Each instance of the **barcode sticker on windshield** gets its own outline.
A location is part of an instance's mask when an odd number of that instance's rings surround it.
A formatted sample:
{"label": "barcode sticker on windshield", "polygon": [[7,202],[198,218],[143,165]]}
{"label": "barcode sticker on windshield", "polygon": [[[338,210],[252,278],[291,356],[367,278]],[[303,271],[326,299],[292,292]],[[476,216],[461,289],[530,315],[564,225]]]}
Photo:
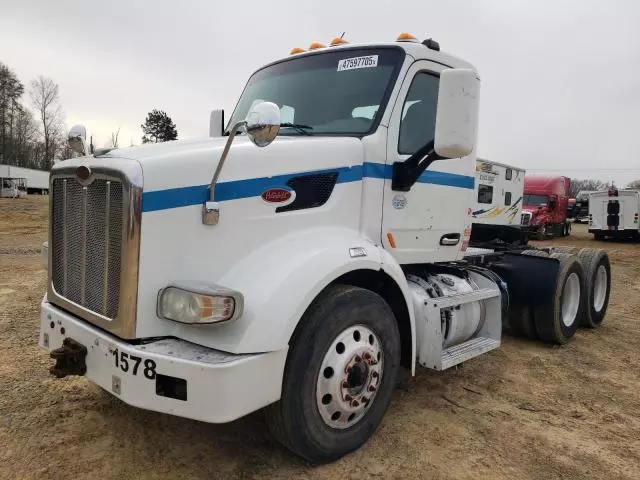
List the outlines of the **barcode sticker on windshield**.
{"label": "barcode sticker on windshield", "polygon": [[370,56],[366,56],[349,58],[340,60],[338,63],[337,71],[341,71],[355,69],[376,67],[378,63],[378,55],[372,55]]}

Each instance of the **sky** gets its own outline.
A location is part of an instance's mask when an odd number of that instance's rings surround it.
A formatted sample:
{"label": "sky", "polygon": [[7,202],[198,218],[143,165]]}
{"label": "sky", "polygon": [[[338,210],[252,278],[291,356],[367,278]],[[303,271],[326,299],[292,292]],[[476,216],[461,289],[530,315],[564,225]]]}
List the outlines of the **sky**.
{"label": "sky", "polygon": [[482,79],[478,152],[484,158],[525,168],[532,173],[555,173],[580,178],[595,178],[623,185],[640,176],[640,104],[640,0],[423,0],[259,1],[71,0],[0,0],[0,59],[26,84],[41,73],[58,83],[67,125],[84,124],[98,146],[108,144],[111,133],[120,128],[120,145],[140,144],[142,122],[154,107],[166,111],[176,124],[180,139],[207,136],[210,110],[224,108],[228,119],[249,75],[262,65],[287,55],[294,46],[306,48],[314,39],[326,43],[344,31],[346,40],[356,43],[394,40],[400,32],[409,32],[421,39],[433,37],[443,49],[476,65]]}

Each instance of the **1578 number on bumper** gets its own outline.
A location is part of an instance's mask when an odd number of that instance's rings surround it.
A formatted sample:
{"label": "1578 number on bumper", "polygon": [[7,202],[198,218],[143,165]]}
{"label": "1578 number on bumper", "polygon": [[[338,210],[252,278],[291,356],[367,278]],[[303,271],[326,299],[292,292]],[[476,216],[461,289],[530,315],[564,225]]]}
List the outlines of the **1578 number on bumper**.
{"label": "1578 number on bumper", "polygon": [[120,351],[116,348],[110,350],[114,358],[115,366],[126,373],[130,373],[135,376],[137,376],[140,369],[146,378],[151,380],[155,379],[156,373],[156,364],[154,360],[150,359],[144,359],[141,357],[133,355]]}

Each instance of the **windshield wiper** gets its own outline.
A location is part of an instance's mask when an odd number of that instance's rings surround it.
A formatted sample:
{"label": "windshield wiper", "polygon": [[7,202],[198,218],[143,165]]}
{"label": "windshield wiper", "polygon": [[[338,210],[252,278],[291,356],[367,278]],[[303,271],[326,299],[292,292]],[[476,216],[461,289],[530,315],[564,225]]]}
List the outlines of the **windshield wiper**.
{"label": "windshield wiper", "polygon": [[280,127],[291,128],[295,130],[297,132],[304,135],[311,135],[313,134],[307,130],[313,130],[313,127],[308,125],[291,123],[290,122],[280,123]]}

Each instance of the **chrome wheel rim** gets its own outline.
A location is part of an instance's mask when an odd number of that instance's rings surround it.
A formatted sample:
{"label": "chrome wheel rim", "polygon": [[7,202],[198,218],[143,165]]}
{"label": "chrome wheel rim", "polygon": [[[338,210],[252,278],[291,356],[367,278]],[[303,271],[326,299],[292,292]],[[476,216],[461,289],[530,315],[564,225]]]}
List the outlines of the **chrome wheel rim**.
{"label": "chrome wheel rim", "polygon": [[317,380],[316,397],[318,410],[325,424],[336,429],[346,429],[359,422],[371,406],[379,388],[383,373],[383,360],[382,346],[378,337],[371,329],[362,325],[355,325],[344,330],[332,342],[323,359]]}
{"label": "chrome wheel rim", "polygon": [[567,279],[564,288],[561,312],[562,320],[563,324],[567,327],[571,326],[575,323],[580,303],[580,279],[576,273],[571,273]]}
{"label": "chrome wheel rim", "polygon": [[604,265],[600,265],[597,270],[594,282],[594,286],[593,305],[595,311],[600,312],[604,305],[606,297],[607,287],[607,274],[606,269]]}

